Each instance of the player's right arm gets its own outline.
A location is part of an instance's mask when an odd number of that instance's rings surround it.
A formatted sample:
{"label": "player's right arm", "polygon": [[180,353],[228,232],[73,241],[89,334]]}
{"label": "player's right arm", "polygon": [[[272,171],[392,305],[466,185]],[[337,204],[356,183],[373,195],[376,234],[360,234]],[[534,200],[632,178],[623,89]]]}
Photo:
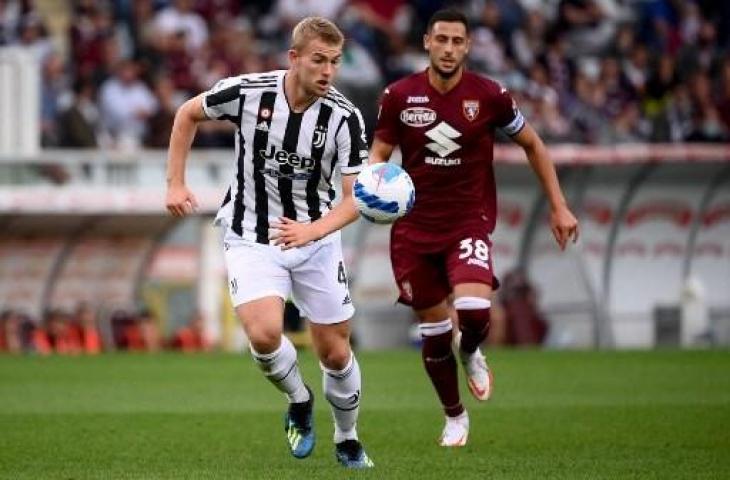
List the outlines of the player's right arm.
{"label": "player's right arm", "polygon": [[395,142],[399,135],[398,128],[396,98],[390,86],[382,92],[373,142],[370,151],[368,164],[382,163],[388,161],[395,147]]}
{"label": "player's right arm", "polygon": [[203,93],[185,102],[176,112],[168,149],[166,207],[173,216],[184,216],[194,211],[198,206],[197,200],[194,195],[187,187],[185,183],[185,170],[186,160],[196,133],[198,123],[208,119],[203,109]]}
{"label": "player's right arm", "polygon": [[382,163],[388,161],[395,147],[395,146],[385,142],[381,140],[376,137],[373,141],[370,151],[369,158],[369,164]]}

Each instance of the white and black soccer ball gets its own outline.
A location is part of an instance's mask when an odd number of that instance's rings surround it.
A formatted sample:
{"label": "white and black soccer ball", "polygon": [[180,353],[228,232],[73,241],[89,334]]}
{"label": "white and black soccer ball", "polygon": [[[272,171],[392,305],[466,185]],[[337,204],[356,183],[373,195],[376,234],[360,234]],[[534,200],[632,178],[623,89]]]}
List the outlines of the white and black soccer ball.
{"label": "white and black soccer ball", "polygon": [[358,175],[354,185],[353,193],[357,207],[362,217],[374,223],[385,224],[391,223],[407,214],[413,206],[415,201],[415,190],[412,180],[406,171],[396,164],[388,163],[377,163],[365,167]]}

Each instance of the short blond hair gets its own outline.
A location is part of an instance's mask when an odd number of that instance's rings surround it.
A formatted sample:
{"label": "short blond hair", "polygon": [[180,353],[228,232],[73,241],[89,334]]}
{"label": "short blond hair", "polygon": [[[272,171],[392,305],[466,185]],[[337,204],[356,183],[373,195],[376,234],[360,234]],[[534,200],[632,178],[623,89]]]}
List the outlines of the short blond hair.
{"label": "short blond hair", "polygon": [[297,51],[301,51],[310,41],[316,38],[320,39],[326,43],[332,45],[340,45],[344,43],[344,36],[341,30],[331,21],[322,17],[313,16],[302,19],[292,30],[292,35],[291,48]]}

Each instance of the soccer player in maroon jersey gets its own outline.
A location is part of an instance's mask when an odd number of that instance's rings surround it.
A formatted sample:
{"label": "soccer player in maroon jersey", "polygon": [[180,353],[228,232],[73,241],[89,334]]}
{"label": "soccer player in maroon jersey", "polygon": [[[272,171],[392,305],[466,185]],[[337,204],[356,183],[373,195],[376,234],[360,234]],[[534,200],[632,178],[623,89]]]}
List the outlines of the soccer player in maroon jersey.
{"label": "soccer player in maroon jersey", "polygon": [[442,9],[430,18],[424,43],[431,64],[426,70],[406,77],[388,86],[383,93],[370,163],[386,162],[397,145],[401,149],[403,166],[415,183],[416,201],[412,211],[393,225],[391,236],[391,261],[400,292],[400,301],[414,309],[420,321],[423,363],[445,411],[446,423],[440,441],[441,446],[464,446],[470,430],[468,416],[459,398],[457,364],[452,349],[452,320],[447,299],[452,293],[460,330],[459,355],[471,393],[479,400],[488,400],[492,387],[492,375],[479,348],[487,335],[490,315],[490,294],[499,285],[492,271],[489,234],[494,230],[497,209],[493,164],[493,146],[496,129],[501,129],[523,148],[531,166],[541,183],[550,205],[550,226],[557,242],[562,250],[570,239],[578,240],[578,222],[567,206],[545,145],[523,117],[507,90],[495,81],[465,70],[464,63],[470,46],[468,21],[461,12]]}

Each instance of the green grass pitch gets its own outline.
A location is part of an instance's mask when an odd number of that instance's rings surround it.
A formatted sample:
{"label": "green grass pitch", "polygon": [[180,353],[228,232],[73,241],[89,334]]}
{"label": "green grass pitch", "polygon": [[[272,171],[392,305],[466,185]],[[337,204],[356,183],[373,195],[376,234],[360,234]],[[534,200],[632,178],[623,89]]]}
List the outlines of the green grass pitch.
{"label": "green grass pitch", "polygon": [[282,422],[285,399],[263,379],[247,355],[106,355],[94,358],[0,356],[0,479],[222,479],[226,478],[285,479],[386,478],[426,480],[521,478],[619,478],[730,478],[730,351],[578,352],[496,351],[487,355],[496,377],[494,399],[478,405],[461,386],[472,424],[468,447],[447,451],[436,444],[443,423],[436,399],[421,366],[417,350],[359,354],[365,382],[359,432],[377,468],[366,472],[348,472],[334,462],[330,413],[320,391],[321,378],[315,359],[306,352],[300,358],[306,380],[317,389],[316,418],[318,440],[313,457],[296,461],[286,450]]}

